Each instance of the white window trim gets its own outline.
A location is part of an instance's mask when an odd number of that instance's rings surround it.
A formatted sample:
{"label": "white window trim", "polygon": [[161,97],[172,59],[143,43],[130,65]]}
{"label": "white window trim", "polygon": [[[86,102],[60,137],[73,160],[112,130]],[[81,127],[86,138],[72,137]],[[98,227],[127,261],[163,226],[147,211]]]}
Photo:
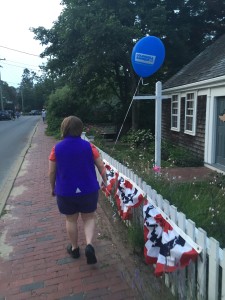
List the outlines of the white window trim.
{"label": "white window trim", "polygon": [[[181,106],[181,102],[180,98],[181,100],[180,94],[173,94],[171,98],[171,130],[173,131],[180,132],[180,122]],[[173,105],[172,107],[173,102],[172,99],[173,101],[173,96],[177,96],[178,105],[177,110],[178,108],[177,119],[177,127],[173,127],[172,124],[172,119],[173,115],[172,113]]]}
{"label": "white window trim", "polygon": [[[185,108],[184,125],[184,133],[187,134],[194,136],[196,135],[196,125],[197,109],[197,93],[195,92],[189,92],[191,93],[187,93],[185,99]],[[192,131],[188,130],[186,130],[186,116],[187,100],[187,95],[189,94],[194,94],[194,98],[193,99],[194,103],[193,108],[193,121],[192,126],[193,124],[193,129]]]}

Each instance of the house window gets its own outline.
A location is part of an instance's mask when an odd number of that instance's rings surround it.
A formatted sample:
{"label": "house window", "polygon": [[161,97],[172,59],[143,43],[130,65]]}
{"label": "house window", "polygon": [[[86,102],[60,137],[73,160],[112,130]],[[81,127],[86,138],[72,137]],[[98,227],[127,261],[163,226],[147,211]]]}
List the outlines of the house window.
{"label": "house window", "polygon": [[185,132],[186,134],[195,135],[196,129],[196,102],[197,104],[196,98],[194,93],[189,93],[186,95],[185,106]]}
{"label": "house window", "polygon": [[180,99],[179,95],[172,95],[171,104],[171,130],[178,131],[180,131]]}

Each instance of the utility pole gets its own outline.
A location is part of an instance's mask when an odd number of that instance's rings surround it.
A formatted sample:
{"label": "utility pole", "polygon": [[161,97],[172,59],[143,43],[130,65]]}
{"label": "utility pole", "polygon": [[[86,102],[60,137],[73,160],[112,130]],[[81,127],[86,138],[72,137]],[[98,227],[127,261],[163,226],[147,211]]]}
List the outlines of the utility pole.
{"label": "utility pole", "polygon": [[21,104],[22,108],[22,112],[24,112],[24,101],[23,94],[22,85],[21,87],[21,94],[22,104],[21,102],[22,106]]}
{"label": "utility pole", "polygon": [[[4,109],[3,102],[2,87],[1,73],[1,69],[0,72],[0,93],[1,107],[2,112]],[[0,67],[1,68],[2,68],[1,64]]]}
{"label": "utility pole", "polygon": [[[3,102],[2,87],[1,72],[0,70],[0,93],[1,107],[2,112],[4,109]],[[5,60],[5,58],[3,59],[0,58],[0,62],[1,60]],[[0,68],[4,68],[1,66],[0,64]]]}

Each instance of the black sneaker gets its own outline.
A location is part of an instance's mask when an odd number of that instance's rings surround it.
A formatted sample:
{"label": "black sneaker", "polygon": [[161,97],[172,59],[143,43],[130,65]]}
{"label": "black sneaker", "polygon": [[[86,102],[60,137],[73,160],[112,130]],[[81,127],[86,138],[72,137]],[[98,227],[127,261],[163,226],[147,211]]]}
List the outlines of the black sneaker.
{"label": "black sneaker", "polygon": [[80,252],[79,247],[73,250],[72,251],[72,246],[70,243],[67,247],[67,251],[70,255],[72,257],[75,259],[79,258],[80,256]]}
{"label": "black sneaker", "polygon": [[87,260],[87,264],[93,264],[97,263],[97,260],[95,255],[95,251],[92,245],[88,244],[85,249],[85,253]]}

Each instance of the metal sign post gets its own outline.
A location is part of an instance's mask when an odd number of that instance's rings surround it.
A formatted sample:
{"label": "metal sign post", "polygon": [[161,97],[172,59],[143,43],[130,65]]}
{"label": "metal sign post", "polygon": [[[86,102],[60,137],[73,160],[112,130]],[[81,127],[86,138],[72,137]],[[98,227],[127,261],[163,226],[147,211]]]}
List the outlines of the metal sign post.
{"label": "metal sign post", "polygon": [[162,86],[161,82],[158,81],[156,84],[155,95],[156,95],[155,100],[155,166],[157,167],[161,167],[161,128],[162,110]]}

